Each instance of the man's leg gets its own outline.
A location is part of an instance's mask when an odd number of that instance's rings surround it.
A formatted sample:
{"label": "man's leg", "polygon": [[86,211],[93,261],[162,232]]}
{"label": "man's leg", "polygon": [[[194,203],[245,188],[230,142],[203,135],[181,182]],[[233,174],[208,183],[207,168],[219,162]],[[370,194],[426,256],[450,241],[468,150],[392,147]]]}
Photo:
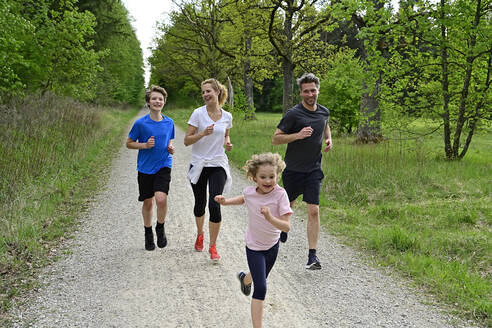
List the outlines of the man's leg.
{"label": "man's leg", "polygon": [[307,228],[307,233],[308,243],[309,249],[317,249],[317,245],[319,237],[320,227],[319,205],[315,204],[307,204],[307,213],[308,217]]}

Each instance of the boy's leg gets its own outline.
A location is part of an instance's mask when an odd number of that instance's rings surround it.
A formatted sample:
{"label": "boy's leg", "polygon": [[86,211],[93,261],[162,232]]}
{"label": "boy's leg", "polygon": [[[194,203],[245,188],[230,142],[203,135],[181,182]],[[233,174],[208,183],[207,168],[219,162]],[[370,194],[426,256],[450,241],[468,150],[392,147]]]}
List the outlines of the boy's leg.
{"label": "boy's leg", "polygon": [[157,221],[155,231],[156,229],[157,241],[157,245],[160,249],[167,246],[167,239],[164,225],[167,212],[167,194],[163,192],[155,192],[155,196],[157,207]]}
{"label": "boy's leg", "polygon": [[153,235],[152,227],[153,205],[153,198],[148,198],[143,201],[142,210],[143,219],[144,223],[145,237],[145,249],[149,251],[153,250],[155,249],[155,245]]}

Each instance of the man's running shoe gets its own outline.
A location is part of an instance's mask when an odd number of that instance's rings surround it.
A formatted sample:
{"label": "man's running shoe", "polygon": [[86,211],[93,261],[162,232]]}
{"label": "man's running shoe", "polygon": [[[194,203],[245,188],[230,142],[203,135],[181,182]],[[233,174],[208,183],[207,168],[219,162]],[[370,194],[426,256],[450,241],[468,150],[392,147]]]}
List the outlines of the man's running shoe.
{"label": "man's running shoe", "polygon": [[200,252],[203,251],[204,246],[203,245],[204,239],[204,235],[202,234],[198,234],[196,240],[194,247],[195,247],[195,250]]}
{"label": "man's running shoe", "polygon": [[286,242],[288,237],[288,233],[286,232],[281,231],[280,236],[280,240],[283,244],[284,243]]}
{"label": "man's running shoe", "polygon": [[241,289],[242,293],[246,296],[249,296],[251,292],[251,283],[247,285],[244,283],[244,279],[246,275],[246,273],[242,271],[241,271],[237,274],[237,278],[239,279],[241,285]]}
{"label": "man's running shoe", "polygon": [[214,245],[209,248],[210,258],[212,260],[217,261],[221,258],[220,257],[216,249],[216,245]]}
{"label": "man's running shoe", "polygon": [[313,270],[318,270],[322,268],[320,263],[319,260],[315,254],[314,256],[310,256],[306,265],[306,269]]}

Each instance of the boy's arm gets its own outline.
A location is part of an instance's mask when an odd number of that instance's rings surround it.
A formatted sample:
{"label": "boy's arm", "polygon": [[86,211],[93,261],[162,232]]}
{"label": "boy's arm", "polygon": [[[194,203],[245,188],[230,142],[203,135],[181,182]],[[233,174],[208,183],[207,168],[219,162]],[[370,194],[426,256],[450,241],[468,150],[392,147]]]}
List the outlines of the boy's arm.
{"label": "boy's arm", "polygon": [[242,195],[234,197],[227,199],[222,195],[218,195],[214,197],[214,200],[218,203],[222,205],[240,205],[244,204],[244,196]]}
{"label": "boy's arm", "polygon": [[168,152],[172,155],[174,154],[175,150],[173,143],[173,139],[170,139],[168,146]]}
{"label": "boy's arm", "polygon": [[148,140],[147,142],[143,143],[138,142],[128,137],[126,143],[126,147],[129,149],[138,149],[138,150],[142,149],[146,149],[153,148],[155,144],[155,141],[154,136],[151,136]]}

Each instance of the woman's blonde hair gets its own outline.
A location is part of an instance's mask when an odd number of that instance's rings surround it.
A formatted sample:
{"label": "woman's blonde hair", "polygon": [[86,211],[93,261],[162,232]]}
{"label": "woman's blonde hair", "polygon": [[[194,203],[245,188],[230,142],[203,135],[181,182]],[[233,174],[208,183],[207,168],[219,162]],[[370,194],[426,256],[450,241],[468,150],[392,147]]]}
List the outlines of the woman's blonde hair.
{"label": "woman's blonde hair", "polygon": [[219,106],[222,106],[226,101],[228,96],[228,92],[226,87],[223,85],[217,80],[213,78],[212,78],[205,80],[201,83],[201,87],[202,86],[206,84],[210,84],[215,91],[219,91],[218,99],[219,103]]}
{"label": "woman's blonde hair", "polygon": [[246,161],[245,165],[243,168],[246,172],[246,177],[251,180],[256,176],[258,169],[261,165],[271,165],[276,168],[277,177],[278,179],[286,166],[285,162],[283,161],[281,157],[278,153],[274,153],[268,152],[269,153],[254,154],[250,159]]}

